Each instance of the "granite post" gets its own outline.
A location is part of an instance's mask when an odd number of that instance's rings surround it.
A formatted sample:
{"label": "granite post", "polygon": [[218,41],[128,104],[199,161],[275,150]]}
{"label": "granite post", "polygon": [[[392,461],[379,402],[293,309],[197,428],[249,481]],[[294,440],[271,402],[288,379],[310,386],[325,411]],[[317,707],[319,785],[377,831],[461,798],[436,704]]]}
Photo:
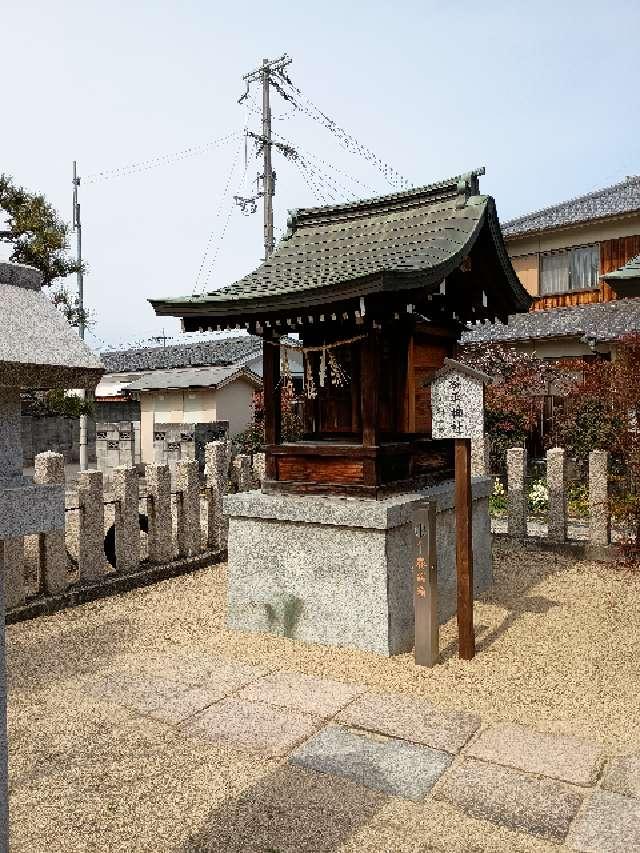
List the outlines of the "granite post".
{"label": "granite post", "polygon": [[[0,853],[9,853],[9,814],[8,803],[9,797],[8,768],[7,691],[5,637],[5,616],[6,612],[4,584],[0,582],[0,636]],[[0,568],[4,576],[4,543],[0,540]]]}
{"label": "granite post", "polygon": [[139,568],[140,558],[139,487],[137,471],[135,467],[123,465],[116,468],[113,475],[113,489],[116,502],[115,529],[116,569],[121,572],[133,572]]}
{"label": "granite post", "polygon": [[547,455],[547,483],[549,499],[548,504],[548,539],[553,542],[562,543],[567,540],[567,466],[565,450],[561,448],[556,447],[548,450]]}
{"label": "granite post", "polygon": [[171,473],[168,465],[148,464],[145,468],[148,492],[147,499],[147,510],[149,526],[148,537],[148,552],[150,561],[156,563],[166,563],[171,561],[173,557],[172,526],[171,497]]}
{"label": "granite post", "polygon": [[3,545],[4,567],[5,604],[8,609],[24,604],[26,594],[25,585],[24,558],[24,537],[11,537],[5,539]]}
{"label": "granite post", "polygon": [[591,544],[595,546],[608,546],[611,540],[609,495],[608,482],[609,456],[608,452],[603,450],[592,450],[589,455],[589,535]]}
{"label": "granite post", "polygon": [[80,511],[79,518],[79,571],[81,584],[98,582],[104,575],[104,565],[105,561],[104,550],[104,496],[103,475],[101,471],[84,471],[79,474],[78,489],[78,498]]}
{"label": "granite post", "polygon": [[489,437],[485,433],[471,438],[471,477],[484,477],[489,475],[490,471],[490,452]]}
{"label": "granite post", "polygon": [[189,459],[176,461],[176,489],[178,499],[177,526],[178,549],[180,556],[193,556],[201,551],[200,498],[199,465],[197,461]]}
{"label": "granite post", "polygon": [[257,488],[260,488],[265,478],[266,461],[266,457],[265,453],[262,452],[258,453],[253,453],[252,466]]}
{"label": "granite post", "polygon": [[507,450],[508,497],[508,533],[511,537],[522,540],[527,536],[527,497],[526,483],[527,461],[527,452],[525,448],[518,447]]}
{"label": "granite post", "polygon": [[[39,561],[40,567],[39,588],[44,594],[55,595],[65,590],[68,584],[67,564],[65,542],[65,533],[64,529],[39,534]],[[64,486],[65,481],[64,462],[63,454],[51,452],[39,453],[35,458],[35,464],[34,483],[45,485],[51,484]]]}
{"label": "granite post", "polygon": [[226,440],[208,442],[205,447],[205,459],[206,485],[208,492],[207,518],[208,522],[208,549],[215,551],[221,551],[226,549],[228,536],[228,523],[223,508],[223,498],[227,491],[228,475],[228,445]]}
{"label": "granite post", "polygon": [[251,461],[251,456],[247,454],[237,454],[232,462],[234,474],[234,480],[237,486],[237,490],[241,492],[251,490],[255,485],[255,481]]}

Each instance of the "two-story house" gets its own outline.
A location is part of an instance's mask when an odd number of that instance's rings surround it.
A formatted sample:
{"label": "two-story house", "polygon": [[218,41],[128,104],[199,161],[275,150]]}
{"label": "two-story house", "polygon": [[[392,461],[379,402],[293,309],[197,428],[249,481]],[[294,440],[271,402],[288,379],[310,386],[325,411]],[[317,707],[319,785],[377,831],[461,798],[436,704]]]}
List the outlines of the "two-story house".
{"label": "two-story house", "polygon": [[640,258],[640,176],[632,176],[614,185],[520,217],[503,224],[502,228],[507,248],[515,270],[534,301],[530,312],[511,317],[507,323],[486,323],[472,327],[463,337],[463,343],[501,341],[531,351],[543,358],[608,357],[615,353],[615,341],[624,333],[640,331]]}

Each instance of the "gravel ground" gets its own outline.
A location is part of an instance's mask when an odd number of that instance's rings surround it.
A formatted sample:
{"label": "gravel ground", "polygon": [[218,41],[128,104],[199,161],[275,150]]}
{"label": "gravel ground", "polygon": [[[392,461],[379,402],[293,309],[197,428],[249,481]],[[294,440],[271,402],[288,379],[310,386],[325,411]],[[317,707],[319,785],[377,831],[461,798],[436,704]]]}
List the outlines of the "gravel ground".
{"label": "gravel ground", "polygon": [[301,851],[433,851],[468,853],[484,851],[558,851],[557,846],[468,817],[441,802],[409,803],[346,782],[185,736],[174,728],[88,696],[81,683],[94,672],[133,666],[177,646],[283,669],[367,684],[371,689],[423,695],[441,706],[480,713],[484,722],[513,721],[545,730],[588,737],[612,753],[640,749],[638,689],[640,682],[640,575],[549,554],[522,551],[496,545],[494,588],[474,606],[479,655],[468,664],[456,658],[455,619],[442,628],[443,663],[432,670],[415,668],[410,654],[388,659],[361,652],[305,645],[291,640],[226,631],[224,624],[225,571],[222,565],[117,597],[7,628],[8,643],[12,853],[55,853],[255,851],[278,853]]}

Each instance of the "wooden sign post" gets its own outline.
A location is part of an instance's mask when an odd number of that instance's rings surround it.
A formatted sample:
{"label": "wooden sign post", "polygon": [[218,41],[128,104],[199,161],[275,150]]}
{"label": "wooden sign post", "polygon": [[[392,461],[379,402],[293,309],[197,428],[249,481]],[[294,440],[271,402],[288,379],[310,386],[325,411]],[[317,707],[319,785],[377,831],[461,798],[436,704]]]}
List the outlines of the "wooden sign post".
{"label": "wooden sign post", "polygon": [[456,559],[457,585],[457,617],[459,637],[459,657],[465,660],[471,660],[475,654],[475,640],[473,622],[473,562],[472,529],[471,452],[471,438],[482,435],[484,431],[484,384],[490,380],[490,376],[451,359],[445,359],[444,366],[436,375],[431,385],[432,403],[432,437],[436,439],[455,438]]}
{"label": "wooden sign post", "polygon": [[436,506],[434,501],[425,501],[416,507],[413,514],[414,532],[413,566],[414,580],[415,648],[415,665],[431,667],[439,661],[439,630],[437,584],[436,543]]}

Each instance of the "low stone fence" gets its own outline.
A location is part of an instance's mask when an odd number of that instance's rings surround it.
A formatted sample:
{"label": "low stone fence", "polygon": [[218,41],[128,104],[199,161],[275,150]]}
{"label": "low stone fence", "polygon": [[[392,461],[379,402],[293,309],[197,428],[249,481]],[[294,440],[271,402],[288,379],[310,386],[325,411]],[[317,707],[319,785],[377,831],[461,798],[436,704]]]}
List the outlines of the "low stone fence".
{"label": "low stone fence", "polygon": [[[177,461],[173,481],[169,464],[147,464],[142,477],[137,466],[116,466],[106,492],[103,472],[96,470],[80,472],[77,484],[65,494],[65,530],[5,541],[5,584],[6,608],[16,610],[55,597],[81,599],[80,591],[102,586],[116,590],[136,586],[136,577],[163,576],[161,568],[171,566],[177,575],[182,564],[185,570],[220,559],[226,553],[228,524],[222,510],[222,498],[229,490],[242,491],[260,486],[261,457],[237,456],[231,461],[229,445],[225,440],[206,444],[204,473],[195,459]],[[47,452],[36,456],[34,482],[42,484],[65,484],[63,454]],[[117,579],[129,579],[128,584],[113,584]]]}
{"label": "low stone fence", "polygon": [[[563,544],[571,540],[585,542],[597,548],[605,548],[611,544],[611,518],[609,484],[609,455],[607,451],[595,450],[590,453],[588,469],[588,518],[570,522],[568,511],[568,461],[565,450],[557,447],[548,450],[546,457],[546,484],[548,495],[546,519],[529,519],[529,495],[527,475],[528,465],[527,452],[524,448],[518,447],[507,450],[507,507],[506,520],[493,525],[497,532],[505,532],[514,539],[523,540],[531,536],[544,539],[550,543]],[[476,456],[479,469],[484,457],[480,449]]]}

